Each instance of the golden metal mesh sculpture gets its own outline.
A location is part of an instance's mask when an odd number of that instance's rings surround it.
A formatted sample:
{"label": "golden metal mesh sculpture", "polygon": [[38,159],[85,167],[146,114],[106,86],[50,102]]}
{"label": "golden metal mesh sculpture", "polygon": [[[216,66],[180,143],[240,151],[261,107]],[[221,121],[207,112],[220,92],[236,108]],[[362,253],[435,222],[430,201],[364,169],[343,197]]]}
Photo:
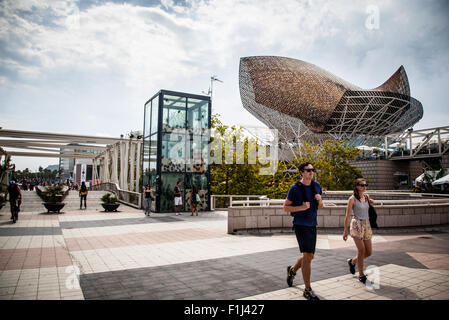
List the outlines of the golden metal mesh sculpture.
{"label": "golden metal mesh sculpture", "polygon": [[250,112],[269,127],[278,129],[280,138],[285,142],[296,142],[300,140],[319,142],[329,138],[352,141],[354,143],[363,143],[369,140],[374,141],[388,134],[402,132],[420,120],[424,114],[421,103],[410,96],[410,90],[406,73],[402,65],[382,86],[366,91],[312,64],[299,60],[283,57],[268,56],[242,57],[240,61],[239,80],[240,94],[244,108]]}

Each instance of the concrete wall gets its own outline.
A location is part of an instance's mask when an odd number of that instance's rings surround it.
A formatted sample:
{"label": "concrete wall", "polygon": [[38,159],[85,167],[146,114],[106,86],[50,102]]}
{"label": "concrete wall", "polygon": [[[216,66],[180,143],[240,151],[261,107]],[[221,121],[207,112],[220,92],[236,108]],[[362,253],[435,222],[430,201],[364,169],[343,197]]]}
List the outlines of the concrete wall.
{"label": "concrete wall", "polygon": [[365,161],[355,161],[350,164],[360,169],[362,172],[363,177],[369,180],[369,188],[373,190],[394,190],[398,185],[399,181],[399,177],[394,175],[396,172],[407,173],[412,181],[423,172],[422,167],[419,161],[403,161],[381,160],[367,160]]}
{"label": "concrete wall", "polygon": [[445,168],[449,168],[449,155],[446,154],[442,156],[442,167]]}
{"label": "concrete wall", "polygon": [[[449,223],[449,201],[448,203],[422,204],[394,206],[394,205],[375,208],[378,216],[377,222],[380,228],[385,227],[396,227],[419,226],[445,224]],[[267,207],[228,207],[228,233],[241,231],[278,232],[287,231],[291,231],[293,218],[279,206],[271,206]],[[327,207],[323,208],[318,211],[318,227],[331,228],[344,227],[345,211],[345,207]]]}

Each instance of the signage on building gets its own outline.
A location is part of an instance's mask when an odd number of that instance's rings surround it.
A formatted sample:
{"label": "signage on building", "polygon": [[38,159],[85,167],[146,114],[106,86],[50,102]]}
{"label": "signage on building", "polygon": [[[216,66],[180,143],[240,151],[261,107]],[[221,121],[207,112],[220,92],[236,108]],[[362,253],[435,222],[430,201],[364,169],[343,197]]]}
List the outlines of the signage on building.
{"label": "signage on building", "polygon": [[81,167],[81,182],[86,182],[86,176],[87,168],[86,164],[82,164]]}

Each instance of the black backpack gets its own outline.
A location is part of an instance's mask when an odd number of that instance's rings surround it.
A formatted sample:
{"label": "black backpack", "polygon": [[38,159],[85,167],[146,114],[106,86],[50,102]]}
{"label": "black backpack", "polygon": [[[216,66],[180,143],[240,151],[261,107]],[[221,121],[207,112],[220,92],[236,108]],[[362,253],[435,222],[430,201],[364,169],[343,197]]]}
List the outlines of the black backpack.
{"label": "black backpack", "polygon": [[[305,188],[303,184],[299,181],[295,184],[301,192],[302,194],[303,202],[307,199],[306,194]],[[314,181],[313,180],[311,184],[312,188],[312,198],[314,202],[316,207],[318,207],[318,203],[316,199],[315,198],[316,193],[317,195],[316,188],[316,182]],[[295,212],[290,212],[290,214],[293,218],[295,214]],[[302,205],[302,204],[303,203],[299,204]]]}
{"label": "black backpack", "polygon": [[369,203],[369,199],[367,196],[367,200],[369,205],[369,218],[370,224],[372,228],[379,228],[377,224],[377,215],[376,211],[373,206]]}
{"label": "black backpack", "polygon": [[12,185],[8,186],[8,191],[10,199],[16,200],[19,196],[19,189],[18,185],[14,184],[16,185]]}

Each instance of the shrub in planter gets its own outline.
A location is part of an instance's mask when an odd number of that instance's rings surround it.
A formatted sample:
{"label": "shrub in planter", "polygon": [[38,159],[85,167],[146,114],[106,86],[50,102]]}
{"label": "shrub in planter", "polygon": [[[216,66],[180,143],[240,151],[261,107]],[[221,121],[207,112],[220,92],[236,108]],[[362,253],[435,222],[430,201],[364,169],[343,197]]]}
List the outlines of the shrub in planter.
{"label": "shrub in planter", "polygon": [[53,202],[51,203],[61,202],[62,198],[64,194],[63,187],[61,186],[47,186],[44,195],[46,203],[47,202]]}
{"label": "shrub in planter", "polygon": [[66,204],[61,202],[64,195],[63,187],[61,186],[48,186],[42,196],[45,202],[43,203],[48,212],[58,212],[58,214],[63,207]]}
{"label": "shrub in planter", "polygon": [[117,198],[110,193],[107,193],[101,197],[102,205],[106,212],[107,211],[108,212],[117,211],[118,206],[119,208],[120,203],[117,202]]}

